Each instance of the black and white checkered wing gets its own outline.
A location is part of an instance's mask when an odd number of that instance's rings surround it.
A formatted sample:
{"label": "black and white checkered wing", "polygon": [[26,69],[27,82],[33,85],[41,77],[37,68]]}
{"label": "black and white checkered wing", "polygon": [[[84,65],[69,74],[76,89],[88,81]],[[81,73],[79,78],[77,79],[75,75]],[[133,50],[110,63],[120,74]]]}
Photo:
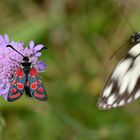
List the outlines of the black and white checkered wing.
{"label": "black and white checkered wing", "polygon": [[131,48],[126,56],[120,60],[114,69],[112,73],[107,81],[107,83],[99,99],[98,103],[98,107],[102,109],[109,109],[124,105],[133,101],[139,98],[140,96],[140,43],[138,43],[132,48]]}

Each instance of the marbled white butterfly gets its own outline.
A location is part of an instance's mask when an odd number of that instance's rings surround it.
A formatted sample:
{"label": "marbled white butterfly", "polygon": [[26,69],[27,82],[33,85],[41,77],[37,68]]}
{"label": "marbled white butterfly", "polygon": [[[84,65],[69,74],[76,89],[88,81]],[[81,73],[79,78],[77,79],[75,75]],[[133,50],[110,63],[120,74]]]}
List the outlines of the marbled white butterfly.
{"label": "marbled white butterfly", "polygon": [[106,84],[100,97],[99,96],[98,107],[101,109],[108,109],[115,108],[119,106],[122,106],[131,102],[139,98],[140,96],[140,32],[136,32],[138,33],[133,34],[130,39],[130,42],[133,46],[128,52],[118,63],[113,70],[112,74],[109,77]]}

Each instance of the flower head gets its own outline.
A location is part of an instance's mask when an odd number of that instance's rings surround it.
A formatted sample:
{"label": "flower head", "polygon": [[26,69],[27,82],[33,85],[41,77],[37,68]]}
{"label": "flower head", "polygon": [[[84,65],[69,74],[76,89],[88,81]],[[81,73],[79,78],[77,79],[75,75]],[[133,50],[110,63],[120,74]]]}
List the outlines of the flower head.
{"label": "flower head", "polygon": [[42,61],[38,61],[37,63],[37,67],[35,67],[39,70],[37,71],[43,71],[47,66],[47,64],[46,64]]}
{"label": "flower head", "polygon": [[[20,62],[23,60],[23,56],[28,56],[32,64],[36,67],[38,71],[43,71],[46,67],[46,63],[45,65],[42,61],[38,61],[38,59],[41,55],[41,52],[38,52],[45,46],[41,45],[43,44],[35,45],[33,41],[30,41],[29,46],[25,48],[24,47],[24,43],[22,42],[9,41],[9,38],[7,34],[6,34],[3,36],[0,35],[0,95],[2,95],[6,101],[7,99],[7,95],[10,87],[11,85],[12,80],[13,82],[14,75],[16,71],[19,66]],[[16,50],[22,54],[23,55],[21,55],[11,48],[5,46],[9,45],[13,46]]]}

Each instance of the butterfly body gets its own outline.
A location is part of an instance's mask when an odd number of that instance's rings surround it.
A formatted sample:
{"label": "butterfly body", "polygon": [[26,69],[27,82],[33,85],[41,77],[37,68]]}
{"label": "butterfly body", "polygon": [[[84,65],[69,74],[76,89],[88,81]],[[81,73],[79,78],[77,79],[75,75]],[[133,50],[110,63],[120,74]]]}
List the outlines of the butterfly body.
{"label": "butterfly body", "polygon": [[134,45],[140,42],[140,32],[137,32],[133,34],[130,38],[130,44],[133,44]]}
{"label": "butterfly body", "polygon": [[134,45],[128,52],[118,63],[114,68],[111,75],[109,77],[99,99],[98,106],[101,109],[108,109],[115,108],[119,106],[122,106],[131,102],[139,98],[140,96],[140,33],[138,32],[131,36],[130,41],[131,44]]}
{"label": "butterfly body", "polygon": [[20,67],[17,70],[15,74],[15,76],[8,93],[7,100],[7,101],[12,102],[16,100],[23,95],[24,91],[29,97],[33,97],[41,101],[46,101],[47,99],[47,94],[44,86],[41,80],[38,75],[38,73],[35,67],[34,68],[31,62],[30,62],[28,57],[23,57],[23,61],[20,63]]}

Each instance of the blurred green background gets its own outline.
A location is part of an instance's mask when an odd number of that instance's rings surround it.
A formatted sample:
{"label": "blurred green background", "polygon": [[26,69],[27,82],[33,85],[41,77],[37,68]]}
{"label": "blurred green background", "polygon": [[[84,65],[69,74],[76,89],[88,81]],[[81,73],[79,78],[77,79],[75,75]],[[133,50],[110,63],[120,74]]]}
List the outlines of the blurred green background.
{"label": "blurred green background", "polygon": [[[34,40],[36,44],[42,43],[49,48],[48,50],[43,52],[41,58],[49,65],[45,72],[40,74],[48,92],[49,99],[47,103],[44,103],[32,100],[25,96],[13,103],[9,103],[0,98],[0,140],[83,140],[140,140],[140,100],[125,106],[108,111],[104,111],[97,109],[96,105],[99,95],[103,88],[107,78],[113,67],[120,57],[124,55],[128,49],[127,45],[121,49],[111,61],[107,61],[115,50],[121,46],[133,33],[127,21],[129,21],[137,32],[140,30],[140,20],[139,16],[140,10],[140,4],[138,0],[133,1],[129,0],[118,1],[112,0],[30,0],[0,0],[0,33],[2,34],[6,33],[10,36],[10,40],[23,41],[27,43],[31,40]],[[124,17],[123,14],[127,16],[128,20]]]}

